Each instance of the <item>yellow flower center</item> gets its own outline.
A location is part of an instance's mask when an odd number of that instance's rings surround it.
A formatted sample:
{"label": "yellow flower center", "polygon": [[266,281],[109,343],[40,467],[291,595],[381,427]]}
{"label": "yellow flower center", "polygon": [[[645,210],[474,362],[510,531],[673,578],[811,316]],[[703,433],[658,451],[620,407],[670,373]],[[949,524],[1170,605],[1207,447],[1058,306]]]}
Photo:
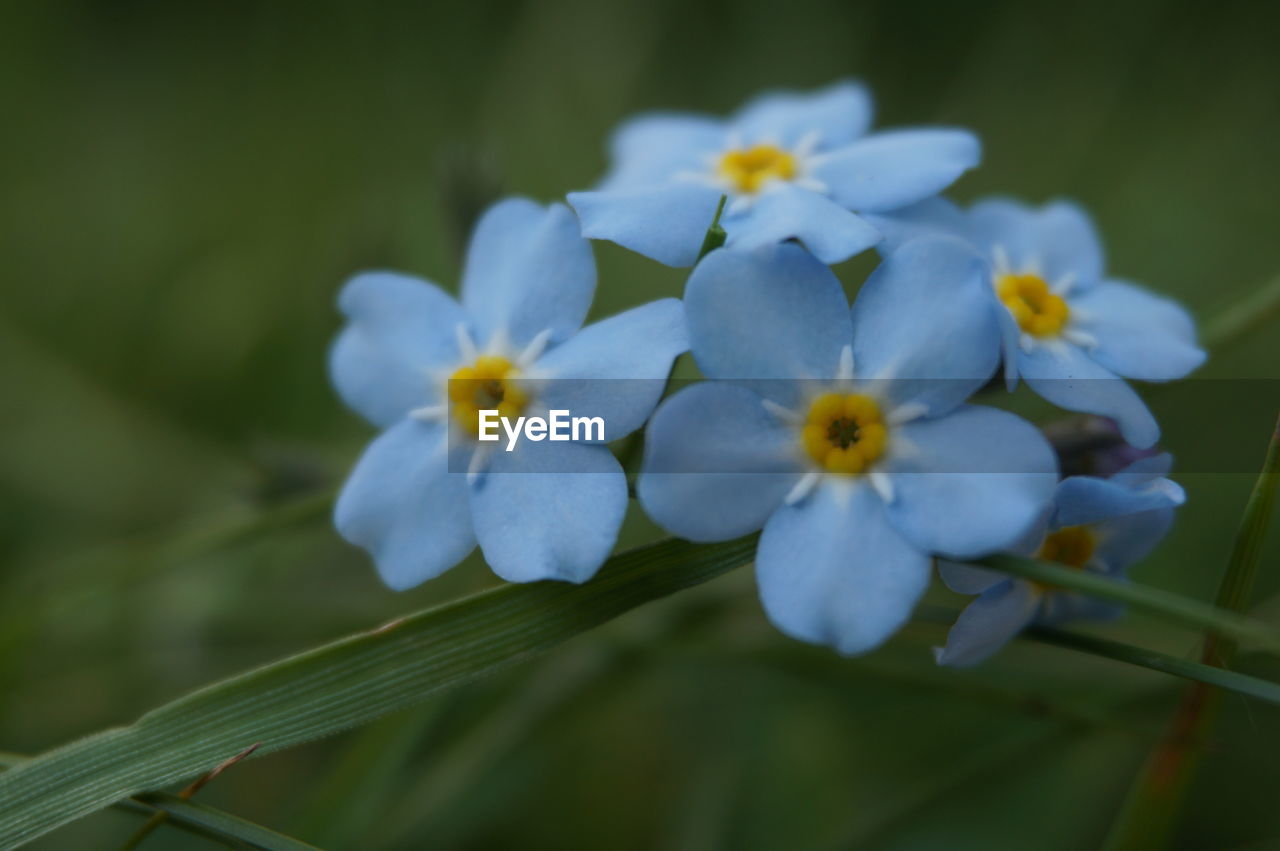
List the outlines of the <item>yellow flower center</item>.
{"label": "yellow flower center", "polygon": [[828,393],[815,398],[810,407],[801,434],[801,441],[808,455],[822,468],[832,473],[859,474],[885,453],[887,433],[878,404],[869,395]]}
{"label": "yellow flower center", "polygon": [[470,430],[472,434],[479,434],[479,411],[484,410],[498,410],[499,416],[513,419],[519,416],[527,401],[527,396],[515,381],[518,371],[510,361],[500,356],[484,355],[477,358],[474,365],[461,367],[453,373],[448,382],[448,394],[451,405],[451,413],[457,422]]}
{"label": "yellow flower center", "polygon": [[996,281],[997,295],[1023,331],[1037,337],[1047,337],[1059,334],[1067,323],[1070,313],[1067,303],[1063,298],[1051,292],[1046,282],[1040,276],[1033,274],[1006,274],[998,277]]}
{"label": "yellow flower center", "polygon": [[1095,535],[1085,526],[1069,526],[1051,533],[1046,538],[1037,554],[1037,558],[1062,564],[1074,568],[1082,568],[1092,557],[1095,550]]}
{"label": "yellow flower center", "polygon": [[797,174],[797,164],[792,154],[774,145],[762,144],[748,148],[730,151],[723,155],[718,166],[719,173],[738,193],[753,194],[759,191],[771,180],[792,180]]}
{"label": "yellow flower center", "polygon": [[[1092,531],[1087,526],[1068,526],[1051,533],[1045,539],[1036,555],[1037,559],[1053,562],[1077,569],[1082,569],[1093,556],[1096,546],[1096,540]],[[1055,590],[1055,586],[1033,581],[1034,585],[1042,591]]]}

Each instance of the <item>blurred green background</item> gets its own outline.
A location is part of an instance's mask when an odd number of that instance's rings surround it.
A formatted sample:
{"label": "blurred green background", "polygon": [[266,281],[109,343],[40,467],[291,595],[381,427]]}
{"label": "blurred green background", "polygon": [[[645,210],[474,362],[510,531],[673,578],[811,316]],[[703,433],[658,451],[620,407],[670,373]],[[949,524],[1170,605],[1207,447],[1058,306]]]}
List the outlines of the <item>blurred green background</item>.
{"label": "blurred green background", "polygon": [[[6,3],[0,13],[0,263],[0,749],[31,753],[135,716],[198,685],[495,582],[476,558],[423,588],[397,595],[381,587],[365,557],[335,537],[322,507],[371,432],[337,402],[324,376],[336,288],[356,269],[402,268],[454,286],[462,230],[478,205],[501,191],[552,200],[600,175],[609,128],[636,110],[667,107],[726,113],[762,87],[815,87],[851,75],[873,86],[881,125],[944,123],[973,127],[985,140],[985,164],[954,189],[961,201],[996,191],[1039,201],[1065,194],[1089,206],[1106,236],[1112,271],[1179,297],[1207,322],[1280,272],[1277,220],[1280,57],[1274,10],[1257,3],[1077,3],[605,2],[419,4],[100,2]],[[974,672],[936,671],[929,652],[944,631],[921,622],[872,655],[851,661],[783,639],[763,620],[747,570],[636,612],[541,659],[353,733],[237,766],[200,794],[202,800],[328,848],[1093,848],[1105,833],[1138,764],[1174,707],[1182,685],[1151,673],[1024,642]],[[1280,711],[1230,697],[1177,838],[1179,848],[1279,847]],[[1210,599],[1252,477],[1195,473],[1175,535],[1135,573],[1138,580]],[[1192,387],[1166,414],[1175,453],[1212,441],[1262,460],[1267,426],[1221,403],[1206,411]],[[596,316],[682,290],[684,275],[602,243]],[[1217,351],[1202,376],[1277,378],[1280,337],[1272,327]],[[127,815],[102,813],[36,843],[42,849],[115,847],[138,823]],[[1195,636],[1132,616],[1106,634],[1190,657]],[[1280,545],[1266,551],[1259,601],[1280,592]],[[163,827],[147,847],[201,848],[207,843]],[[633,517],[621,545],[653,538],[653,528]],[[1276,678],[1279,668],[1245,656],[1242,669]],[[935,589],[930,601],[955,609],[963,600]]]}

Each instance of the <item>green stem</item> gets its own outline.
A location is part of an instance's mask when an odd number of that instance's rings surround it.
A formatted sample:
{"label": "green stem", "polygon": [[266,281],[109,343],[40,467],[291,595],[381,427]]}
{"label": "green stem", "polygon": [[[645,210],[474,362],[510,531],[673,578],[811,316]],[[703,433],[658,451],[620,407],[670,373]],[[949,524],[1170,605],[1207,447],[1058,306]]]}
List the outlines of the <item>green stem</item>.
{"label": "green stem", "polygon": [[1196,662],[1094,636],[1043,627],[1031,627],[1019,637],[1029,640],[1070,649],[1179,677],[1196,681],[1192,688],[1205,688],[1209,686],[1224,688],[1280,705],[1280,684]]}
{"label": "green stem", "polygon": [[1280,654],[1280,630],[1251,618],[1166,591],[1133,583],[1122,583],[1093,572],[1077,570],[1051,563],[1003,554],[977,561],[980,565],[1045,585],[1078,591],[1094,597],[1115,601],[1187,626],[1195,627],[1228,638],[1252,643],[1274,654]]}
{"label": "green stem", "polygon": [[1216,353],[1280,315],[1280,277],[1276,277],[1248,297],[1226,309],[1206,325],[1202,338],[1205,348]]}
{"label": "green stem", "polygon": [[[1222,699],[1221,687],[1233,687],[1221,680],[1240,676],[1228,670],[1239,648],[1234,636],[1209,633],[1205,639],[1201,667],[1217,673],[1218,680],[1203,677],[1187,689],[1162,738],[1157,743],[1139,773],[1106,841],[1109,851],[1164,848],[1170,844],[1188,792],[1216,720]],[[1261,472],[1248,501],[1215,602],[1223,610],[1241,612],[1247,608],[1258,571],[1263,543],[1272,517],[1280,475],[1280,423],[1278,419]]]}
{"label": "green stem", "polygon": [[720,220],[727,201],[727,195],[721,195],[713,219],[707,230],[697,258],[697,262],[717,248],[723,246],[727,238],[727,233],[720,224]]}

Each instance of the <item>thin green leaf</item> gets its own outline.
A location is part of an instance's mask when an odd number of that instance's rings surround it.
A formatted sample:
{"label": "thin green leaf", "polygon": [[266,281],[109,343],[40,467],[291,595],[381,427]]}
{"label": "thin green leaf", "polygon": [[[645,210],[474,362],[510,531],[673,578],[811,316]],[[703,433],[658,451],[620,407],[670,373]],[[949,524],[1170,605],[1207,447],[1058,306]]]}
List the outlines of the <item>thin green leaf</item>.
{"label": "thin green leaf", "polygon": [[[1025,640],[1062,647],[1202,683],[1216,686],[1280,705],[1280,684],[1167,655],[1159,652],[1099,637],[1045,627],[1033,626],[1018,634],[1018,640]],[[950,624],[955,622],[958,612],[925,606],[917,610],[914,620],[934,624]],[[1042,704],[1043,698],[1036,697],[1036,704]]]}
{"label": "thin green leaf", "polygon": [[215,808],[167,794],[153,793],[139,796],[135,800],[157,811],[166,813],[170,822],[193,826],[224,839],[239,843],[250,848],[268,851],[305,851],[317,847],[268,829]]}
{"label": "thin green leaf", "polygon": [[1250,643],[1274,653],[1280,653],[1280,631],[1271,625],[1163,590],[1132,583],[1122,583],[1093,572],[1073,569],[1055,564],[1009,555],[996,555],[977,562],[989,568],[1046,585],[1078,591],[1095,597],[1119,602],[1181,624],[1194,627],[1229,638]]}
{"label": "thin green leaf", "polygon": [[[1270,440],[1263,468],[1249,497],[1216,600],[1218,607],[1232,611],[1243,612],[1248,608],[1256,578],[1266,535],[1273,516],[1277,487],[1280,482],[1280,419]],[[1237,648],[1233,641],[1214,641],[1211,636],[1206,652],[1207,661],[1224,665],[1229,664]]]}
{"label": "thin green leaf", "polygon": [[593,581],[580,586],[548,582],[500,587],[445,606],[434,608],[210,686],[149,713],[130,727],[108,730],[32,759],[0,775],[0,846],[16,845],[128,797],[197,776],[255,742],[263,742],[258,754],[279,750],[371,720],[544,651],[644,603],[709,580],[749,561],[755,548],[754,536],[707,547],[670,539],[614,557]]}
{"label": "thin green leaf", "polygon": [[727,195],[721,195],[713,219],[705,234],[697,259],[699,261],[712,251],[724,245],[727,238],[727,234],[720,222],[727,200]]}
{"label": "thin green leaf", "polygon": [[1094,636],[1042,627],[1032,627],[1019,636],[1025,639],[1071,649],[1223,688],[1280,705],[1280,685],[1265,680],[1142,648]]}
{"label": "thin green leaf", "polygon": [[[1206,743],[1215,724],[1222,695],[1219,689],[1197,684],[1186,691],[1163,737],[1158,741],[1140,771],[1108,837],[1107,847],[1113,851],[1162,848],[1169,845]],[[1262,469],[1249,498],[1217,596],[1217,604],[1225,610],[1244,611],[1249,605],[1269,524],[1273,516],[1277,486],[1280,482],[1280,423],[1278,419]],[[1227,669],[1236,655],[1237,645],[1231,636],[1206,635],[1202,656],[1205,666],[1222,677],[1238,677]],[[1204,680],[1213,686],[1227,687],[1224,683]]]}
{"label": "thin green leaf", "polygon": [[[163,793],[155,793],[117,802],[113,808],[150,818],[161,812],[167,813],[167,824],[230,846],[271,851],[309,851],[313,846],[214,808],[184,800],[177,796]],[[0,753],[0,771],[22,763],[26,758],[14,754]]]}
{"label": "thin green leaf", "polygon": [[1280,277],[1276,277],[1259,289],[1249,297],[1231,306],[1208,323],[1202,336],[1203,343],[1207,349],[1216,352],[1280,316]]}

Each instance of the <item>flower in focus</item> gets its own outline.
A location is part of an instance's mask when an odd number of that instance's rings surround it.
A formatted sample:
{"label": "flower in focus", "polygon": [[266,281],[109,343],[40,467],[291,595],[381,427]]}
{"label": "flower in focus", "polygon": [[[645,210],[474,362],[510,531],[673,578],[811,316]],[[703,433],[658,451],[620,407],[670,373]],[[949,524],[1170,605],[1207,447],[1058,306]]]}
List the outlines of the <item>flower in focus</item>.
{"label": "flower in focus", "polygon": [[1005,377],[1011,390],[1021,377],[1037,394],[1065,409],[1104,416],[1116,420],[1126,441],[1141,450],[1154,445],[1160,429],[1145,403],[1122,378],[1159,382],[1185,377],[1205,360],[1205,352],[1197,346],[1194,321],[1182,307],[1132,284],[1105,277],[1101,244],[1088,216],[1074,204],[1056,201],[1038,210],[1004,199],[985,200],[964,211],[942,199],[931,199],[910,208],[872,219],[885,234],[887,250],[921,235],[947,233],[968,240],[988,262],[990,302],[1000,321]]}
{"label": "flower in focus", "polygon": [[[725,248],[710,253],[690,275],[685,302],[692,352],[708,381],[683,389],[660,405],[649,425],[638,496],[652,519],[674,534],[696,541],[728,540],[763,528],[755,561],[760,595],[769,619],[786,634],[853,654],[875,648],[903,624],[929,582],[932,552],[968,558],[1008,547],[1038,519],[1051,497],[1057,476],[1053,451],[1034,427],[1008,412],[962,404],[995,371],[997,354],[987,340],[997,333],[994,316],[970,309],[985,298],[982,264],[965,245],[948,237],[915,241],[887,259],[866,281],[851,312],[839,281],[825,265],[798,246],[782,243],[748,251]],[[976,314],[980,321],[959,325],[952,314],[958,310]]]}
{"label": "flower in focus", "polygon": [[[1169,454],[1141,459],[1107,479],[1082,476],[1067,477],[1058,485],[1052,508],[1040,525],[1010,552],[1123,579],[1125,570],[1149,554],[1171,529],[1174,508],[1186,501],[1182,488],[1166,477],[1172,466]],[[967,667],[988,658],[1030,623],[1053,624],[1076,619],[1109,619],[1123,611],[1119,605],[969,565],[941,562],[938,570],[946,585],[958,593],[981,595],[965,608],[950,631],[945,647],[936,651],[939,664]]]}
{"label": "flower in focus", "polygon": [[866,135],[871,122],[871,96],[857,83],[843,82],[812,93],[775,92],[755,98],[727,121],[694,114],[661,113],[642,115],[623,124],[611,140],[612,170],[593,191],[572,193],[567,198],[581,218],[586,237],[609,240],[670,266],[692,266],[722,194],[730,199],[721,223],[727,232],[727,245],[747,249],[796,238],[824,263],[837,263],[875,244],[881,235],[854,211],[889,211],[918,202],[941,191],[979,162],[980,145],[973,133],[952,129],[912,129]]}
{"label": "flower in focus", "polygon": [[495,205],[481,218],[468,248],[460,303],[433,284],[396,273],[378,272],[357,275],[344,287],[338,302],[348,321],[330,352],[331,377],[343,401],[384,431],[366,449],[339,496],[334,519],[342,536],[370,552],[384,581],[395,590],[411,587],[444,572],[479,546],[496,574],[512,582],[556,578],[578,582],[591,578],[612,548],[629,499],[624,473],[606,446],[591,441],[519,442],[511,452],[477,441],[478,410],[491,407],[504,416],[535,415],[556,407],[603,417],[612,441],[642,426],[657,403],[674,358],[687,348],[682,307],[675,298],[652,302],[579,330],[594,295],[596,272],[590,248],[569,208],[514,198]]}

